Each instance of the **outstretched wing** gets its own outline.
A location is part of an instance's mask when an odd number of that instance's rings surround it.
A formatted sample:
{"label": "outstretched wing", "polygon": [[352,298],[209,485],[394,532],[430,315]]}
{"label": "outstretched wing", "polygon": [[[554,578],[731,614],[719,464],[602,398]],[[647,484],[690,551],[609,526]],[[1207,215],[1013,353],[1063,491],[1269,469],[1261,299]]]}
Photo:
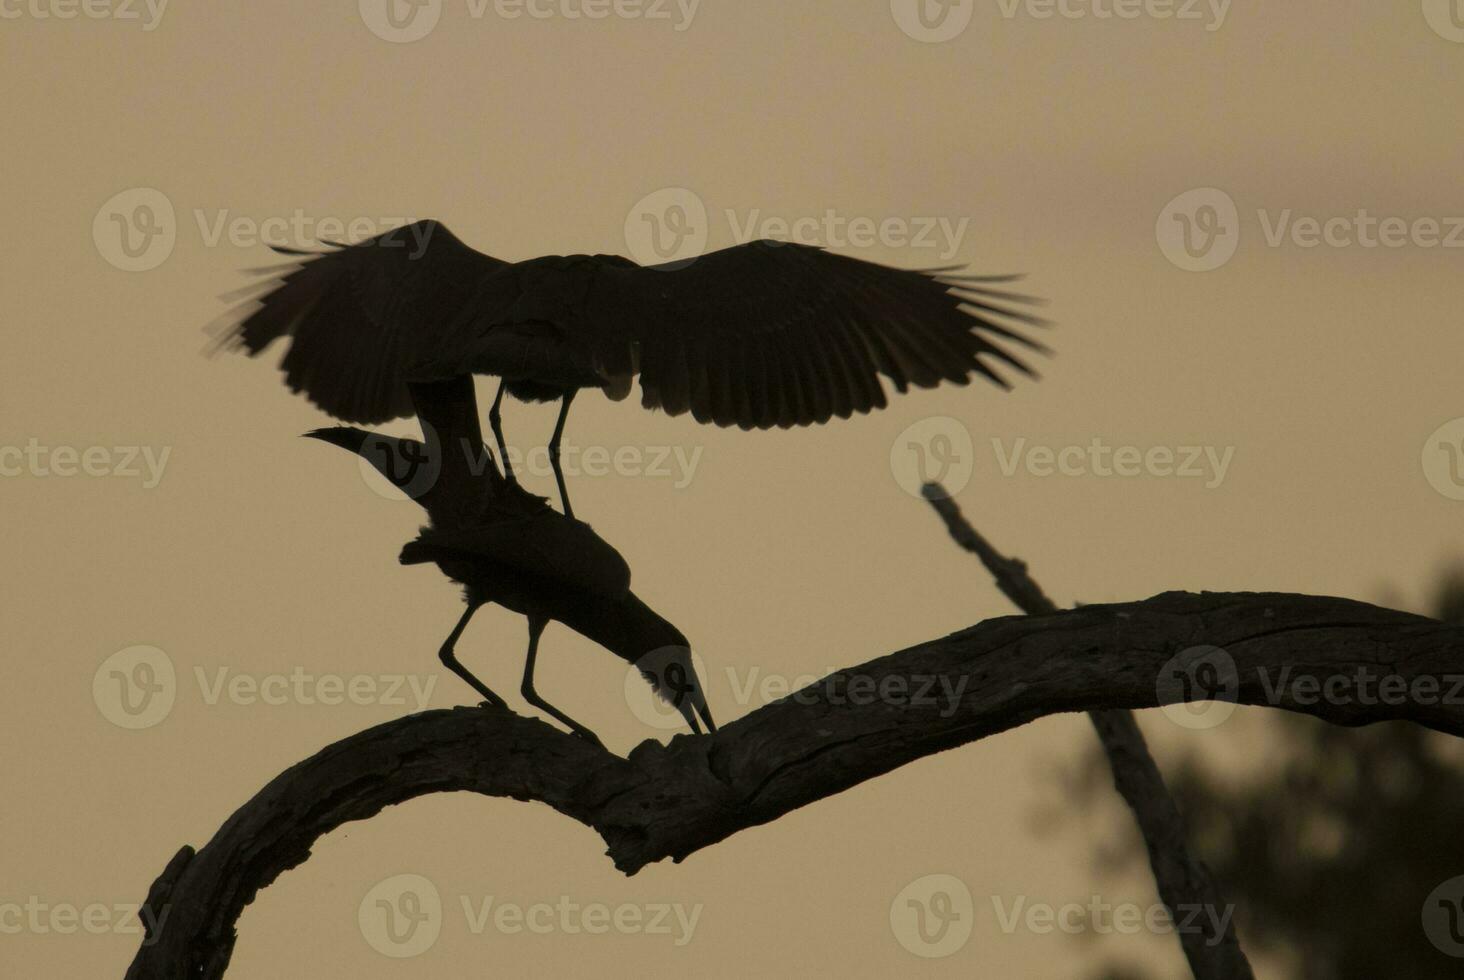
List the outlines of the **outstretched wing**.
{"label": "outstretched wing", "polygon": [[579,315],[600,361],[611,365],[629,359],[639,369],[644,405],[677,415],[690,411],[699,422],[750,429],[814,424],[886,406],[880,375],[891,380],[899,392],[947,381],[964,385],[974,373],[1007,388],[999,367],[1033,375],[1027,364],[998,340],[1047,354],[1047,349],[1012,324],[1041,325],[1043,321],[1012,305],[1036,301],[992,286],[1015,277],[961,276],[948,269],[919,271],[891,268],[799,244],[758,241],[711,253],[684,265],[642,267],[617,259],[603,259]]}
{"label": "outstretched wing", "polygon": [[229,326],[217,345],[222,349],[242,349],[253,357],[279,338],[290,337],[290,346],[281,363],[287,385],[339,420],[370,425],[414,414],[406,383],[407,368],[436,346],[448,325],[468,307],[484,280],[510,265],[468,247],[437,221],[420,221],[352,245],[320,253],[276,249],[300,258],[275,279],[246,291],[256,295],[231,314]]}

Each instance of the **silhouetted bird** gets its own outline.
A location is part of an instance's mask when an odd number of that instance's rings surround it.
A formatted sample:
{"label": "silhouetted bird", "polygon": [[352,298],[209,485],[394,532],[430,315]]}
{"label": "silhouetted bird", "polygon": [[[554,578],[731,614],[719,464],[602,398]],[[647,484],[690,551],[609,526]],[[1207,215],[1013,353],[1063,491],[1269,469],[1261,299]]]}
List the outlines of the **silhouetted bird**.
{"label": "silhouetted bird", "polygon": [[675,706],[695,732],[716,730],[684,635],[630,591],[630,571],[620,554],[584,523],[563,515],[501,476],[488,450],[479,443],[481,474],[475,484],[476,500],[466,509],[456,483],[440,478],[436,468],[452,448],[374,434],[352,427],[333,427],[306,434],[357,453],[396,486],[414,497],[427,511],[431,524],[401,550],[402,564],[435,563],[450,578],[464,587],[467,609],[439,651],[442,662],[494,706],[505,703],[456,659],[455,646],[476,610],[495,602],[528,618],[529,641],[521,691],[526,700],[598,745],[595,734],[539,696],[532,683],[540,636],[549,621],[559,621],[641,669],[657,694]]}
{"label": "silhouetted bird", "polygon": [[407,383],[483,373],[502,379],[489,416],[510,478],[499,413],[504,391],[527,401],[562,401],[549,451],[564,511],[571,514],[558,452],[571,400],[581,388],[600,388],[610,399],[623,399],[638,374],[644,407],[678,415],[690,411],[698,422],[761,429],[817,424],[886,406],[882,375],[900,392],[948,381],[964,385],[974,373],[1008,388],[996,369],[1003,364],[1032,376],[1030,367],[995,341],[1005,340],[1045,354],[1047,348],[1002,322],[1043,323],[1009,304],[1036,301],[992,287],[1017,276],[957,276],[955,268],[903,271],[799,244],[756,241],[707,254],[691,262],[644,267],[616,255],[547,256],[512,264],[472,250],[436,221],[422,221],[338,250],[316,253],[277,247],[300,261],[259,271],[279,276],[230,295],[249,300],[228,314],[220,346],[257,354],[279,337],[293,338],[281,364],[287,385],[342,421],[371,424],[413,414]]}

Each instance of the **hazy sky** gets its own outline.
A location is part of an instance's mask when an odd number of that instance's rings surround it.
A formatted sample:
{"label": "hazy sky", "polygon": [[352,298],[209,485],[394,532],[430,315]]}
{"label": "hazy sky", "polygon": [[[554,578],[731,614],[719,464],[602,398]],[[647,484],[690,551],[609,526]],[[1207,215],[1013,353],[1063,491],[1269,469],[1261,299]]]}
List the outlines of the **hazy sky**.
{"label": "hazy sky", "polygon": [[[0,525],[12,551],[1,594],[11,650],[0,758],[11,787],[0,823],[0,972],[7,976],[121,976],[138,937],[54,933],[47,910],[15,932],[5,908],[135,904],[181,843],[200,844],[267,779],[330,741],[413,710],[410,682],[431,687],[429,707],[471,702],[435,655],[462,606],[437,571],[395,563],[420,512],[374,488],[339,450],[297,438],[324,418],[280,386],[274,362],[200,356],[220,295],[275,258],[260,243],[361,236],[405,217],[441,217],[467,242],[508,260],[561,251],[644,254],[649,219],[712,247],[788,228],[868,260],[1031,273],[1025,288],[1049,298],[1057,358],[1009,395],[982,385],[909,394],[878,415],[799,432],[729,433],[582,395],[565,442],[624,462],[570,475],[575,510],[627,555],[640,593],[693,639],[720,720],[750,712],[780,682],[858,662],[1012,610],[909,493],[912,438],[960,457],[948,474],[967,513],[999,546],[1023,556],[1057,602],[1138,599],[1166,589],[1281,589],[1415,603],[1458,546],[1459,493],[1435,430],[1464,415],[1457,368],[1464,36],[1442,3],[1293,0],[1284,4],[981,0],[918,12],[897,2],[427,2],[172,4],[0,0],[8,253],[0,350]],[[1077,976],[1100,951],[1180,964],[1172,939],[1004,932],[998,911],[1031,904],[1155,902],[1151,882],[1099,879],[1090,858],[1110,825],[1073,819],[1064,837],[1038,837],[1033,817],[1061,801],[1052,780],[1093,738],[1085,718],[1067,715],[914,765],[694,855],[622,878],[591,831],[540,806],[466,796],[428,797],[332,835],[245,912],[231,976],[687,975]],[[621,751],[658,734],[626,698],[622,664],[554,626],[540,651],[539,690]],[[959,878],[974,901],[970,938],[940,959],[907,952],[890,920],[901,890],[931,873]],[[423,876],[443,904],[436,943],[416,957],[387,957],[367,942],[376,887],[400,874]],[[695,925],[577,934],[557,910],[546,935],[498,928],[493,910],[561,900],[583,906],[679,908]],[[458,650],[491,686],[517,691],[525,624],[500,609],[480,614]],[[134,716],[109,699],[139,664],[172,668],[166,699]],[[402,689],[405,703],[317,704],[321,675]],[[524,452],[548,439],[554,409],[508,404],[508,436]],[[1243,723],[1188,733],[1155,712],[1143,722],[1160,752],[1241,733]],[[1118,476],[1087,452],[1141,451],[1138,475]],[[1184,477],[1162,461],[1201,452]]]}

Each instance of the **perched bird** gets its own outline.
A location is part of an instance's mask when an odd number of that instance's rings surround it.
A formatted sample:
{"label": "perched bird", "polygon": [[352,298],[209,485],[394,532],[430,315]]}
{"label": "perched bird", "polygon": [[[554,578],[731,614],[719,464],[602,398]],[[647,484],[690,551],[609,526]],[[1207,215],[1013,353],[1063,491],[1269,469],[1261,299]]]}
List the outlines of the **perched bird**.
{"label": "perched bird", "polygon": [[[478,443],[477,457],[450,463],[447,458],[467,449],[466,443],[430,445],[344,426],[314,430],[306,435],[355,452],[427,510],[430,524],[400,552],[402,564],[435,563],[448,577],[464,587],[467,609],[440,649],[440,660],[491,704],[502,706],[505,702],[462,665],[455,655],[456,644],[477,609],[493,602],[527,617],[529,641],[521,691],[525,700],[597,744],[594,733],[539,696],[532,682],[540,637],[549,621],[561,622],[639,668],[658,695],[678,709],[694,732],[716,730],[691,659],[688,640],[675,626],[652,610],[630,588],[630,570],[621,555],[584,523],[561,514],[499,473],[490,451]],[[478,470],[466,493],[459,478],[445,475],[460,465]],[[451,392],[438,391],[436,399],[418,398],[427,414],[451,401]]]}
{"label": "perched bird", "polygon": [[561,401],[549,452],[564,511],[572,515],[558,454],[569,407],[578,390],[597,387],[615,401],[626,397],[638,375],[643,406],[721,426],[761,429],[819,424],[886,406],[883,376],[900,392],[981,376],[1006,388],[1002,365],[1032,376],[1029,366],[998,340],[1046,354],[1046,347],[1010,325],[1044,322],[1013,305],[1036,301],[994,286],[1019,277],[958,275],[954,269],[900,270],[799,244],[756,241],[710,253],[691,262],[643,267],[626,258],[604,255],[549,256],[513,263],[476,252],[435,221],[422,221],[324,253],[276,248],[296,261],[259,271],[272,277],[229,295],[244,302],[224,315],[219,347],[258,354],[278,338],[292,338],[281,363],[287,385],[341,421],[371,425],[414,413],[408,383],[484,373],[502,379],[488,417],[510,478],[500,410],[504,392],[526,401]]}

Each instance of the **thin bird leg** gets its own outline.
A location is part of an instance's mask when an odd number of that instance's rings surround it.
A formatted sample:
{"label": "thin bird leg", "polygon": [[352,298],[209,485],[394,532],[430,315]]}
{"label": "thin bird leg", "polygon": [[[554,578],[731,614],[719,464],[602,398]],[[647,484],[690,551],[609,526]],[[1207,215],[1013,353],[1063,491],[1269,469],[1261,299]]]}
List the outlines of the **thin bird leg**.
{"label": "thin bird leg", "polygon": [[573,511],[568,499],[565,481],[560,463],[560,443],[570,405],[577,392],[571,391],[562,397],[561,407],[556,426],[548,447],[548,453],[557,483],[564,515],[573,519]]}
{"label": "thin bird leg", "polygon": [[554,717],[571,729],[575,734],[602,748],[604,746],[593,731],[575,721],[539,696],[533,686],[533,675],[540,637],[547,624],[547,619],[541,617],[529,616],[529,644],[521,692],[527,702]]}
{"label": "thin bird leg", "polygon": [[507,479],[516,483],[516,480],[508,455],[505,441],[501,426],[501,404],[504,396],[506,385],[506,380],[501,379],[495,399],[489,412],[488,418],[498,446],[500,456]]}
{"label": "thin bird leg", "polygon": [[441,648],[439,654],[441,662],[466,682],[485,699],[485,703],[493,707],[506,707],[506,702],[487,687],[456,659],[453,649],[480,604],[469,603],[465,612]]}

